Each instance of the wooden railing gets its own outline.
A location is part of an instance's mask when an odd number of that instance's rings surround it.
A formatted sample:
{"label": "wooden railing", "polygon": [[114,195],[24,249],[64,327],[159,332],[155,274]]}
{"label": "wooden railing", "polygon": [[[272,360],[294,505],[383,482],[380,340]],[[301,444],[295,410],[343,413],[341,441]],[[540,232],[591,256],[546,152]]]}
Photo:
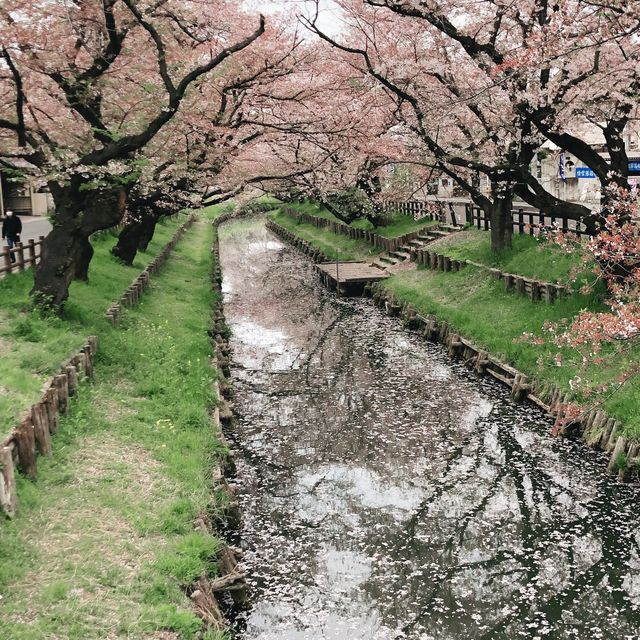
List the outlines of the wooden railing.
{"label": "wooden railing", "polygon": [[[533,236],[538,235],[541,229],[555,229],[580,235],[590,235],[584,224],[576,220],[561,216],[548,215],[541,211],[531,211],[520,208],[512,211],[513,232],[521,234],[527,234]],[[466,208],[466,222],[480,229],[489,230],[491,226],[489,219],[481,208],[467,203]]]}
{"label": "wooden railing", "polygon": [[[37,241],[30,239],[26,245],[21,242],[15,244],[13,248],[3,247],[0,256],[0,274],[7,274],[24,271],[27,267],[36,265],[40,260],[44,236],[40,236]],[[12,262],[11,257],[12,253],[16,262]]]}
{"label": "wooden railing", "polygon": [[433,202],[420,201],[416,200],[411,200],[407,201],[395,201],[385,203],[384,208],[385,212],[391,214],[401,214],[411,216],[417,219],[433,220],[437,220],[441,222],[448,222],[443,218],[443,214],[439,215],[434,212]]}

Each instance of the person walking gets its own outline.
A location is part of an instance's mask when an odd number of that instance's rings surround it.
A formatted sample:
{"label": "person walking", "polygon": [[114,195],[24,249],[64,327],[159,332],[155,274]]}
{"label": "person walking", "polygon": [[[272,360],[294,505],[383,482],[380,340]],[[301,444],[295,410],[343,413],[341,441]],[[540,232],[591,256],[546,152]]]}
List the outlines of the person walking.
{"label": "person walking", "polygon": [[[16,243],[20,242],[20,235],[22,231],[22,223],[19,217],[10,210],[7,210],[5,219],[3,220],[2,231],[2,240],[6,239],[6,243],[10,251]],[[15,254],[11,251],[10,255],[12,264],[16,262]]]}

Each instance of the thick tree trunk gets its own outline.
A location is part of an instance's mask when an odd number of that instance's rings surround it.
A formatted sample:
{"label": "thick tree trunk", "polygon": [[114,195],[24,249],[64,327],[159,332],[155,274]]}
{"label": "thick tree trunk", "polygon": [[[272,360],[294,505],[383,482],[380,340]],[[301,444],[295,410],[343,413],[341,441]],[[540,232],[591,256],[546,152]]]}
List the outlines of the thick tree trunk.
{"label": "thick tree trunk", "polygon": [[94,250],[88,238],[81,238],[79,242],[80,246],[80,253],[76,261],[75,268],[75,273],[74,275],[75,279],[87,282],[89,278],[88,275],[90,263],[94,254]]}
{"label": "thick tree trunk", "polygon": [[126,193],[124,189],[98,190],[81,189],[83,182],[78,178],[73,178],[68,184],[62,185],[53,181],[49,185],[55,203],[56,211],[53,217],[53,228],[43,242],[41,260],[36,266],[34,273],[34,284],[31,294],[38,305],[49,310],[60,311],[68,297],[69,286],[76,275],[86,278],[92,253],[88,237],[94,232],[115,226],[123,217]]}
{"label": "thick tree trunk", "polygon": [[146,249],[153,236],[157,221],[157,215],[153,212],[136,212],[126,224],[120,233],[116,244],[111,250],[112,254],[125,264],[132,265],[138,251]]}
{"label": "thick tree trunk", "polygon": [[489,214],[490,219],[491,239],[491,247],[492,251],[498,251],[507,248],[511,248],[513,232],[512,209],[513,192],[510,187],[503,184],[494,184],[492,186],[492,196]]}
{"label": "thick tree trunk", "polygon": [[153,238],[159,218],[158,216],[153,215],[146,218],[143,222],[143,227],[138,247],[138,250],[143,252],[147,250],[149,244]]}
{"label": "thick tree trunk", "polygon": [[127,265],[132,265],[134,259],[137,253],[141,235],[141,224],[139,220],[132,220],[126,223],[119,235],[117,243],[111,248],[111,253],[122,262]]}

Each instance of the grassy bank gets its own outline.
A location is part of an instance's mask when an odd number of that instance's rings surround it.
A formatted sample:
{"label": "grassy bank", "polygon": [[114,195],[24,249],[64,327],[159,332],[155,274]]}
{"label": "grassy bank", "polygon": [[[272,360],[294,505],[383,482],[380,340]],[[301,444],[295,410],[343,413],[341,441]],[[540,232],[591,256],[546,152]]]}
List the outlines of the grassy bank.
{"label": "grassy bank", "polygon": [[[423,219],[417,220],[411,216],[402,214],[391,214],[385,218],[384,224],[375,226],[369,221],[363,218],[354,221],[350,226],[361,229],[372,231],[380,235],[388,238],[392,238],[404,235],[425,227],[437,224],[437,222]],[[339,221],[337,217],[319,203],[311,201],[306,201],[302,203],[287,203],[286,207],[317,217]]]}
{"label": "grassy bank", "polygon": [[[195,638],[202,624],[191,612],[190,601],[181,587],[213,569],[212,559],[221,542],[192,528],[196,515],[212,508],[210,469],[220,446],[211,427],[208,410],[215,401],[212,395],[211,347],[207,334],[213,298],[209,282],[211,226],[201,221],[182,240],[138,308],[125,312],[122,328],[100,327],[101,344],[93,385],[84,387],[68,418],[62,418],[60,431],[53,440],[53,457],[40,460],[38,482],[19,479],[20,512],[16,520],[0,524],[0,637],[18,640],[112,638]],[[75,307],[86,314],[90,312],[76,299]]]}
{"label": "grassy bank", "polygon": [[487,232],[475,229],[469,229],[433,244],[433,249],[454,259],[467,259],[508,273],[512,273],[549,282],[567,283],[573,269],[587,269],[576,254],[567,253],[562,247],[550,240],[542,241],[528,235],[520,234],[514,235],[512,247],[496,252],[491,250]]}
{"label": "grassy bank", "polygon": [[321,249],[326,256],[330,259],[345,261],[358,260],[370,260],[381,253],[381,249],[376,249],[364,240],[350,238],[341,234],[335,234],[330,231],[318,228],[311,224],[297,221],[290,216],[279,211],[275,211],[268,216],[279,224]]}
{"label": "grassy bank", "polygon": [[171,237],[178,225],[184,221],[184,215],[175,219],[165,220],[158,224],[156,233],[146,252],[138,254],[132,268],[117,262],[108,252],[117,240],[113,233],[102,234],[93,241],[95,252],[90,269],[90,283],[74,282],[62,317],[42,319],[37,313],[28,311],[28,294],[33,282],[32,271],[27,271],[0,279],[0,439],[7,435],[14,425],[19,414],[39,399],[42,383],[85,341],[87,334],[101,334],[107,324],[103,317],[104,311],[112,301],[118,299],[134,277],[150,262]]}
{"label": "grassy bank", "polygon": [[[467,267],[459,272],[446,273],[422,269],[399,272],[384,283],[401,300],[413,303],[422,314],[432,314],[450,323],[458,332],[538,381],[559,386],[571,393],[569,381],[578,375],[596,385],[611,383],[640,359],[640,344],[629,353],[621,354],[608,365],[592,365],[585,371],[580,371],[580,360],[575,352],[548,344],[537,344],[535,340],[522,340],[524,332],[549,340],[543,328],[546,322],[560,322],[574,317],[583,309],[597,311],[605,309],[599,289],[589,295],[575,292],[552,305],[532,301],[525,297],[504,292],[504,283],[497,281],[483,269]],[[514,240],[514,249],[495,255],[490,252],[488,233],[474,230],[433,244],[433,248],[459,259],[469,259],[515,273],[548,280],[566,281],[571,270],[578,262],[576,258],[563,253],[553,245],[539,242],[527,236],[517,236]],[[626,437],[640,438],[640,376],[636,376],[610,395],[590,396],[589,402],[600,401],[608,413],[623,423]],[[322,248],[338,236],[327,233],[322,239]],[[562,366],[554,366],[555,356],[559,352],[562,358]],[[316,245],[312,235],[304,237]],[[290,229],[297,233],[296,225],[289,225]]]}

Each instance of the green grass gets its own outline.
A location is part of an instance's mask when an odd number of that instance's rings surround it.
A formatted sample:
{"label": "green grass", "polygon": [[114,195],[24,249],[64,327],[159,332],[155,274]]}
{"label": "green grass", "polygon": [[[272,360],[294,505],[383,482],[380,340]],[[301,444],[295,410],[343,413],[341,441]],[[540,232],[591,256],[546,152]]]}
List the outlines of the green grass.
{"label": "green grass", "polygon": [[[504,285],[476,268],[468,267],[456,273],[446,273],[422,269],[395,274],[384,284],[401,299],[414,304],[421,313],[434,315],[450,323],[463,335],[533,378],[544,383],[559,385],[569,391],[569,380],[578,374],[595,385],[611,382],[640,360],[640,343],[627,353],[620,352],[618,358],[610,358],[615,364],[591,366],[584,372],[580,372],[580,361],[575,353],[567,348],[559,349],[548,344],[538,345],[521,339],[523,332],[542,337],[544,322],[558,322],[575,317],[582,309],[603,310],[604,306],[596,293],[586,295],[575,293],[550,305],[504,292]],[[604,408],[623,423],[627,437],[640,438],[640,376],[635,376],[609,398],[603,396]],[[555,366],[551,364],[557,351],[563,355],[563,366]]]}
{"label": "green grass", "polygon": [[[365,218],[361,218],[351,223],[351,227],[373,231],[378,234],[388,238],[392,238],[404,235],[423,228],[437,224],[437,221],[423,220],[416,220],[411,216],[400,214],[389,215],[386,219],[385,224],[374,227],[372,223]],[[287,203],[286,206],[297,211],[322,218],[339,221],[332,213],[320,204],[314,201],[306,201],[302,203]]]}
{"label": "green grass", "polygon": [[437,221],[423,219],[417,220],[410,216],[402,214],[394,214],[387,218],[385,224],[374,227],[372,223],[365,219],[358,220],[351,224],[355,228],[361,228],[367,230],[373,231],[379,235],[388,238],[398,237],[427,227],[436,225]]}
{"label": "green grass", "polygon": [[549,240],[538,240],[528,235],[520,234],[514,235],[512,248],[495,252],[491,250],[489,232],[475,229],[470,229],[448,238],[433,248],[438,251],[455,259],[466,259],[499,269],[506,272],[551,282],[565,283],[569,281],[571,271],[581,265],[580,257],[575,254],[569,254],[558,245]]}
{"label": "green grass", "polygon": [[185,218],[181,216],[175,219],[160,222],[146,253],[139,253],[132,267],[125,266],[115,260],[108,252],[117,239],[113,233],[102,234],[93,241],[95,254],[91,264],[89,283],[75,282],[71,285],[69,299],[61,318],[41,318],[38,313],[29,310],[28,294],[33,282],[32,271],[27,271],[0,279],[0,440],[9,433],[21,413],[39,399],[42,385],[74,351],[80,347],[88,335],[101,333],[107,325],[102,315],[111,302],[117,300],[136,275],[151,261]]}
{"label": "green grass", "polygon": [[381,250],[375,248],[363,240],[350,238],[341,234],[335,234],[327,230],[320,229],[311,224],[297,221],[280,211],[275,211],[268,216],[282,226],[292,231],[302,238],[312,243],[323,251],[329,259],[345,261],[360,260],[370,260],[381,253]]}
{"label": "green grass", "polygon": [[[203,573],[215,573],[213,558],[221,542],[192,528],[196,515],[212,510],[211,466],[223,449],[210,423],[209,409],[215,402],[212,389],[211,347],[207,332],[211,315],[213,293],[209,281],[212,227],[203,221],[181,241],[138,308],[126,312],[120,329],[100,325],[101,344],[97,359],[94,384],[84,385],[69,417],[62,419],[59,433],[53,438],[53,456],[39,459],[39,477],[36,483],[19,477],[20,510],[17,518],[0,525],[0,637],[16,640],[79,640],[110,637],[148,638],[160,630],[170,630],[182,638],[196,638],[203,628],[182,587]],[[99,298],[100,309],[93,312],[84,306],[87,299],[77,296],[74,305],[83,316],[99,315],[106,299]],[[205,637],[221,640],[221,633],[209,633]]]}

